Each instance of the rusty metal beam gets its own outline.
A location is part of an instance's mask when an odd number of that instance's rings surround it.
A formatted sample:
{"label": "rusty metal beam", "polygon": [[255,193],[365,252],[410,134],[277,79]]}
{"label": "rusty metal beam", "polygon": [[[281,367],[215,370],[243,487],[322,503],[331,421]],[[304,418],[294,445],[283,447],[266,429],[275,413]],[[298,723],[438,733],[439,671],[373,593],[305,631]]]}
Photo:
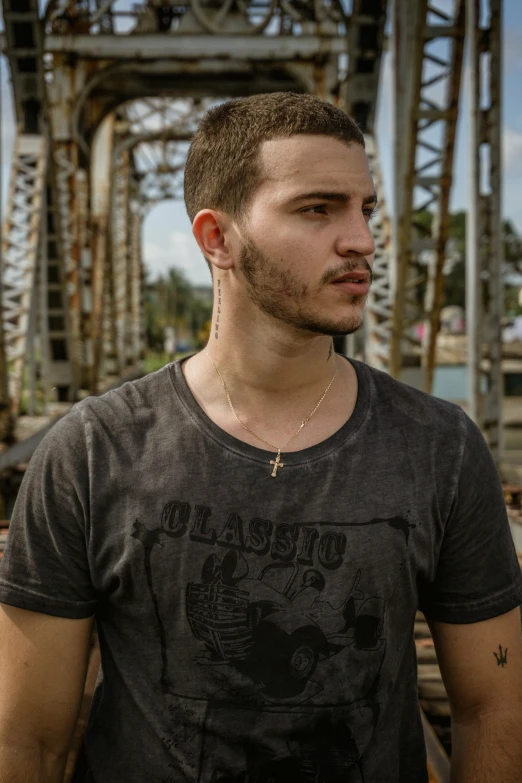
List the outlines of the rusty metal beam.
{"label": "rusty metal beam", "polygon": [[389,368],[393,300],[392,295],[392,273],[391,223],[387,210],[377,145],[374,136],[366,135],[366,150],[378,198],[379,207],[376,215],[372,220],[371,226],[376,248],[374,258],[372,288],[366,304],[364,319],[364,360],[369,364],[385,372]]}
{"label": "rusty metal beam", "polygon": [[116,351],[119,371],[123,370],[127,363],[126,348],[126,336],[130,325],[129,303],[127,299],[128,284],[129,228],[130,178],[131,174],[129,150],[121,150],[117,160],[111,165],[111,200],[110,215],[111,259],[112,291],[114,299],[114,319],[116,331]]}
{"label": "rusty metal beam", "polygon": [[[466,303],[468,346],[468,366],[470,415],[484,432],[495,461],[499,464],[503,449],[502,410],[501,330],[500,326],[503,304],[503,284],[502,277],[503,249],[501,225],[502,215],[501,117],[502,83],[502,0],[487,0],[482,6],[486,19],[482,21],[480,0],[467,0],[467,30],[469,50],[470,135],[469,140],[470,181],[467,232],[467,299]],[[483,393],[482,382],[487,387]]]}
{"label": "rusty metal beam", "polygon": [[13,414],[18,415],[22,401],[24,370],[29,347],[28,342],[29,328],[34,322],[33,310],[36,305],[36,272],[41,239],[40,233],[43,214],[43,193],[47,175],[47,162],[48,154],[46,141],[43,136],[18,133],[13,154],[9,199],[2,239],[2,315],[9,384],[9,393]]}
{"label": "rusty metal beam", "polygon": [[[390,372],[398,378],[407,355],[409,364],[423,364],[425,390],[431,392],[434,374],[436,339],[439,327],[449,216],[449,201],[452,179],[453,155],[459,100],[464,38],[464,0],[454,0],[452,11],[440,0],[421,0],[413,4],[408,0],[396,0],[394,14],[394,72],[397,97],[395,104],[394,131],[395,135],[394,262],[396,273],[390,354]],[[424,308],[419,304],[418,286],[425,286]],[[415,330],[424,324],[424,336],[422,342]],[[426,225],[426,211],[431,213],[431,225]]]}
{"label": "rusty metal beam", "polygon": [[[310,91],[328,100],[340,101],[340,55],[347,55],[347,35],[353,43],[349,96],[354,112],[366,100],[368,124],[373,122],[380,58],[383,49],[386,0],[376,3],[356,0],[352,27],[339,0],[318,0],[312,5],[287,4],[279,7],[273,0],[232,6],[217,13],[211,3],[190,0],[183,6],[152,4],[126,12],[131,23],[126,32],[120,26],[121,17],[110,0],[51,0],[42,20],[38,17],[37,0],[24,0],[22,37],[14,0],[2,0],[8,24],[0,44],[9,54],[18,107],[32,88],[50,157],[46,182],[46,216],[38,296],[32,295],[40,310],[29,309],[27,338],[34,346],[37,323],[40,330],[43,386],[57,388],[61,399],[74,397],[79,387],[94,392],[103,372],[120,372],[143,356],[143,269],[140,243],[143,213],[149,204],[166,197],[180,196],[184,143],[191,137],[204,99],[283,89]],[[112,124],[122,102],[150,95],[193,98],[192,115],[163,127],[161,160],[156,169],[135,171],[144,143],[152,144],[151,126],[115,137]],[[109,191],[113,142],[121,145],[114,157],[127,158],[125,179],[113,178],[112,200]],[[30,365],[34,370],[37,352],[29,350]],[[111,350],[118,364],[109,368]],[[15,81],[25,69],[32,74]],[[51,78],[44,79],[44,62]]]}
{"label": "rusty metal beam", "polygon": [[95,392],[98,386],[103,350],[104,297],[106,285],[108,242],[111,164],[112,149],[114,140],[114,116],[109,116],[99,129],[92,153],[90,177],[91,181],[91,202],[90,223],[91,249],[85,270],[86,307],[83,312],[86,341],[87,367],[90,391]]}
{"label": "rusty metal beam", "polygon": [[432,142],[429,151],[431,158],[428,162],[427,170],[436,173],[435,180],[429,191],[435,196],[434,221],[431,232],[433,243],[433,257],[429,266],[425,303],[425,311],[427,315],[423,340],[423,364],[425,368],[425,391],[432,392],[436,359],[436,342],[440,327],[440,312],[442,307],[444,282],[443,273],[446,257],[446,247],[449,230],[449,203],[452,181],[453,161],[461,82],[465,27],[465,0],[456,0],[454,10],[453,25],[447,25],[438,35],[434,27],[429,40],[451,38],[449,58],[440,59],[439,63],[443,70],[438,73],[433,83],[421,88],[421,98],[433,103],[438,96],[430,96],[433,87],[444,87],[444,95],[437,105],[442,114],[443,135],[440,147],[434,147]]}
{"label": "rusty metal beam", "polygon": [[144,275],[142,256],[142,235],[143,217],[138,193],[136,192],[131,206],[130,225],[130,280],[131,284],[130,295],[130,309],[131,317],[129,354],[132,366],[139,366],[143,359],[145,351],[144,336],[145,325],[144,320],[144,306],[143,297]]}
{"label": "rusty metal beam", "polygon": [[5,33],[3,39],[3,50],[8,58],[12,78],[16,118],[22,132],[29,134],[43,133],[45,93],[45,84],[43,62],[43,31],[39,17],[38,0],[26,0],[21,11],[19,5],[19,0],[2,0],[2,9],[5,27]]}
{"label": "rusty metal beam", "polygon": [[385,29],[388,1],[384,0],[376,0],[368,9],[368,3],[363,0],[354,0],[348,30],[348,68],[346,80],[346,100],[345,107],[346,113],[358,123],[364,133],[373,133],[382,56],[385,42]]}
{"label": "rusty metal beam", "polygon": [[[54,54],[72,54],[89,59],[151,61],[173,58],[177,60],[208,62],[215,58],[222,60],[290,60],[319,58],[345,53],[347,41],[341,36],[304,35],[300,37],[241,37],[229,35],[148,35],[144,36],[78,35],[59,36],[50,34],[45,37],[45,51]],[[0,40],[0,49],[6,52],[10,50],[7,38],[3,36]],[[30,55],[32,50],[21,50],[21,55]]]}
{"label": "rusty metal beam", "polygon": [[59,156],[51,154],[48,168],[46,222],[45,230],[46,234],[42,285],[46,286],[43,296],[45,322],[41,336],[42,342],[45,334],[45,346],[44,353],[46,360],[45,376],[47,385],[46,394],[52,389],[55,393],[53,397],[59,401],[75,401],[79,383],[79,369],[75,353],[76,324],[77,324],[75,302],[72,292],[72,287],[77,275],[77,268],[71,258],[66,222],[81,217],[81,192],[79,187],[77,195],[72,203],[63,202],[64,190],[63,176],[70,177],[74,172],[66,171],[64,175]]}
{"label": "rusty metal beam", "polygon": [[64,281],[65,295],[67,299],[67,334],[74,386],[78,388],[82,385],[83,345],[81,314],[82,293],[81,288],[82,266],[82,251],[87,242],[88,196],[88,185],[86,171],[79,167],[77,146],[72,142],[63,141],[54,143],[54,153],[53,158],[56,189],[56,202],[54,220],[54,231],[57,243],[60,249],[61,271]]}
{"label": "rusty metal beam", "polygon": [[427,11],[427,0],[421,0],[413,4],[408,0],[395,0],[393,8],[393,53],[395,102],[394,109],[394,213],[393,225],[394,277],[391,343],[390,348],[389,371],[394,377],[399,377],[401,371],[405,322],[412,316],[411,294],[415,289],[415,278],[412,272],[411,230],[413,206],[413,181],[415,166],[415,137],[418,120],[418,97],[420,90],[422,70],[422,31]]}

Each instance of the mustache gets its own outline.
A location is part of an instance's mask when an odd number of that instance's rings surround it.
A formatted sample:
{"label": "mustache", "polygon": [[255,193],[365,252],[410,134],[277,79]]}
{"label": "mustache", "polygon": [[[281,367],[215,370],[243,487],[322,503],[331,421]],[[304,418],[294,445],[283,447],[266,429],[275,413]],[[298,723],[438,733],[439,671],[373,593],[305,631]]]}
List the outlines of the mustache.
{"label": "mustache", "polygon": [[323,276],[321,282],[324,284],[328,284],[337,278],[356,271],[364,271],[368,273],[370,278],[370,286],[373,282],[373,274],[372,269],[366,258],[359,258],[348,261],[341,267],[334,270],[328,270]]}

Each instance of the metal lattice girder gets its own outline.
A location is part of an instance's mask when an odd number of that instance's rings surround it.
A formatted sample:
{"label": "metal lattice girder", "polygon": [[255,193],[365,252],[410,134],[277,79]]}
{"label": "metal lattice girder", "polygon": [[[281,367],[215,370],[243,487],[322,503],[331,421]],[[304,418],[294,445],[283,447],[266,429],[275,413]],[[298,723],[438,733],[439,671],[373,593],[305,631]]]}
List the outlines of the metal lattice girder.
{"label": "metal lattice girder", "polygon": [[[75,399],[78,386],[78,365],[74,355],[74,333],[71,329],[74,312],[71,308],[68,292],[70,288],[71,263],[68,249],[64,242],[63,220],[64,206],[61,200],[60,170],[52,156],[49,161],[46,194],[46,222],[43,228],[44,247],[42,252],[41,277],[41,285],[44,289],[40,298],[41,303],[40,336],[43,367],[42,372],[42,381],[46,397],[51,389],[55,392],[53,396],[61,401],[71,401]],[[71,216],[71,211],[67,211],[67,215]]]}
{"label": "metal lattice girder", "polygon": [[[439,17],[447,26],[448,53],[446,57],[429,54],[436,71],[433,75],[424,74],[421,86],[421,107],[420,116],[422,128],[419,134],[419,145],[427,154],[416,174],[417,183],[426,195],[423,203],[434,207],[434,220],[431,232],[433,247],[429,267],[425,304],[425,311],[428,317],[425,323],[423,361],[426,370],[425,389],[430,393],[432,389],[436,356],[436,340],[440,327],[440,315],[443,297],[443,271],[446,258],[446,248],[449,226],[449,204],[461,80],[465,30],[465,0],[456,0],[452,18],[439,12]],[[438,123],[442,126],[442,140],[438,146],[427,135],[427,131]],[[440,40],[440,33],[437,24],[426,28],[427,41]],[[443,89],[442,101],[438,100],[437,91]]]}
{"label": "metal lattice girder", "polygon": [[[128,6],[118,0],[98,0],[94,3],[86,0],[50,0],[47,5],[46,19],[52,30],[62,33],[88,32],[97,36],[107,32],[107,28],[119,35],[165,33],[181,33],[188,28],[191,32],[195,29],[215,35],[230,33],[243,36],[258,36],[266,31],[271,35],[289,35],[295,29],[315,27],[326,34],[332,25],[336,26],[344,21],[345,15],[342,3],[337,0],[330,2],[319,1],[312,3],[289,0],[247,0],[236,3],[229,2],[217,3],[213,0],[187,0],[183,3],[166,0],[148,0],[144,3],[134,6],[134,13],[129,14]],[[119,24],[121,15],[125,24]]]}
{"label": "metal lattice girder", "polygon": [[[420,357],[423,352],[414,328],[422,323],[428,313],[425,329],[423,364],[426,369],[426,390],[431,391],[435,358],[435,343],[439,325],[443,282],[442,278],[448,229],[450,191],[464,39],[464,0],[454,0],[452,14],[447,13],[447,3],[442,0],[418,0],[395,0],[393,29],[396,100],[394,128],[395,134],[395,194],[394,249],[397,279],[395,284],[389,371],[399,377],[404,350]],[[423,284],[428,286],[424,309],[418,306],[417,289]],[[431,225],[426,228],[425,214],[428,209],[434,215]]]}
{"label": "metal lattice girder", "polygon": [[15,113],[22,132],[29,134],[37,134],[42,133],[43,108],[45,100],[45,87],[43,57],[43,31],[39,17],[38,0],[26,0],[22,3],[18,0],[1,0],[5,27],[6,49],[9,62],[13,86]]}
{"label": "metal lattice girder", "polygon": [[183,199],[183,173],[190,140],[195,132],[202,117],[213,102],[211,99],[195,100],[191,99],[146,98],[126,105],[122,111],[127,121],[127,132],[115,146],[115,166],[120,155],[126,150],[132,151],[136,176],[140,183],[141,197],[142,203],[151,205],[167,199]]}
{"label": "metal lattice girder", "polygon": [[68,325],[71,362],[77,388],[89,389],[92,372],[92,342],[86,326],[92,306],[91,272],[92,268],[91,193],[90,150],[86,156],[81,154],[74,121],[76,101],[84,83],[90,65],[53,54],[52,78],[47,84],[48,130],[51,141],[54,177],[53,197],[56,205],[56,228],[57,242],[61,260],[68,304]]}
{"label": "metal lattice girder", "polygon": [[82,368],[85,363],[82,328],[82,278],[83,256],[87,245],[88,199],[88,179],[86,171],[78,167],[77,149],[75,143],[59,141],[54,143],[53,168],[54,175],[55,213],[54,227],[61,265],[61,273],[67,305],[67,315],[68,339],[71,365],[76,387],[81,385]]}
{"label": "metal lattice girder", "polygon": [[[480,5],[479,0],[467,0],[467,33],[469,45],[470,111],[470,182],[467,233],[467,260],[466,301],[470,414],[485,433],[491,451],[498,464],[503,453],[501,403],[503,397],[501,358],[501,319],[503,304],[503,285],[502,276],[503,254],[502,229],[501,103],[502,85],[502,0],[488,0]],[[486,390],[483,394],[480,383],[485,380]],[[483,358],[483,347],[487,354]]]}
{"label": "metal lattice girder", "polygon": [[373,133],[382,55],[384,44],[384,37],[388,0],[353,0],[352,12],[348,29],[348,53],[349,59],[346,83],[345,109],[347,114],[356,121],[364,133]]}
{"label": "metal lattice girder", "polygon": [[114,283],[112,271],[112,261],[110,252],[108,252],[106,259],[106,267],[104,279],[103,304],[102,352],[98,374],[99,380],[103,380],[108,376],[117,377],[119,373],[119,365],[117,349],[117,338],[114,289]]}
{"label": "metal lattice girder", "polygon": [[9,196],[3,234],[2,248],[3,328],[9,379],[10,394],[13,411],[18,414],[21,401],[24,367],[28,349],[28,334],[30,323],[34,323],[31,310],[35,305],[35,294],[36,270],[41,239],[42,201],[47,171],[47,145],[43,136],[18,133],[14,147]]}
{"label": "metal lattice girder", "polygon": [[[119,337],[112,342],[120,355],[120,368],[136,354],[138,278],[141,262],[136,244],[140,231],[128,192],[122,196],[114,225],[121,254],[108,255],[108,227],[110,167],[112,134],[102,128],[119,103],[137,99],[144,104],[165,97],[178,100],[177,106],[214,96],[212,100],[273,90],[306,90],[332,101],[339,97],[345,109],[347,90],[339,95],[342,73],[339,58],[354,46],[347,71],[352,115],[364,108],[367,126],[373,121],[386,8],[386,0],[354,0],[351,19],[345,14],[341,0],[273,0],[261,0],[216,4],[214,0],[189,0],[181,5],[168,0],[150,0],[130,7],[126,0],[49,0],[42,26],[34,13],[36,0],[23,0],[23,7],[33,11],[32,24],[45,33],[45,66],[48,71],[41,97],[48,100],[47,127],[52,158],[49,194],[49,221],[54,221],[47,245],[49,279],[44,286],[59,285],[50,278],[57,275],[67,288],[69,324],[66,328],[75,369],[80,367],[81,385],[95,391],[102,350],[105,305],[116,306]],[[130,159],[140,175],[140,210],[163,198],[180,197],[186,142],[197,114],[192,105],[185,120],[163,122],[163,135],[152,139],[157,127],[143,125],[141,143],[127,137]],[[58,312],[47,317],[48,344],[61,337]],[[13,26],[0,44],[21,57]],[[11,11],[17,0],[3,0]],[[140,165],[148,155],[149,165]],[[130,135],[140,135],[134,127]]]}
{"label": "metal lattice girder", "polygon": [[183,199],[183,186],[184,168],[189,146],[189,142],[177,142],[157,140],[157,141],[139,145],[135,151],[135,157],[137,170],[140,180],[140,186],[143,202],[153,204],[166,200]]}
{"label": "metal lattice girder", "polygon": [[144,325],[143,288],[144,282],[143,277],[142,248],[142,226],[143,222],[141,206],[137,189],[137,184],[134,180],[134,193],[130,203],[129,227],[130,295],[130,309],[131,321],[129,334],[130,342],[127,355],[132,365],[137,366],[143,357],[145,346],[143,340]]}
{"label": "metal lattice girder", "polygon": [[111,270],[113,285],[114,307],[114,314],[116,329],[116,350],[118,361],[118,365],[120,372],[126,365],[126,334],[129,328],[130,315],[127,295],[129,271],[128,267],[129,245],[129,229],[128,220],[130,189],[130,156],[128,150],[123,150],[120,154],[117,163],[111,167],[111,201],[110,224],[111,246]]}
{"label": "metal lattice girder", "polygon": [[106,286],[105,279],[109,269],[107,257],[109,250],[109,226],[111,163],[114,140],[114,115],[109,115],[99,129],[91,157],[91,210],[90,215],[91,251],[86,259],[84,270],[85,307],[82,311],[84,340],[86,352],[86,369],[89,379],[89,388],[93,390],[97,388],[103,353],[103,348],[105,297]]}
{"label": "metal lattice girder", "polygon": [[374,136],[365,135],[366,151],[378,198],[379,208],[371,224],[376,248],[374,257],[372,286],[365,310],[365,362],[384,371],[388,371],[391,336],[392,304],[391,281],[392,272],[391,227],[387,212],[377,147]]}

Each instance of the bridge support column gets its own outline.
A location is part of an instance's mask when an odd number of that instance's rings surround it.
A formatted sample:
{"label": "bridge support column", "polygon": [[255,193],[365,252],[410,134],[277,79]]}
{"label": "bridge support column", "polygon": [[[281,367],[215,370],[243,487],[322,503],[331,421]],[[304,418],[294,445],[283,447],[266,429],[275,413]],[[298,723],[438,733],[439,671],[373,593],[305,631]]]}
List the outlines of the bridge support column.
{"label": "bridge support column", "polygon": [[470,159],[469,199],[467,233],[467,252],[466,307],[468,346],[468,367],[470,415],[485,433],[491,451],[498,465],[503,449],[501,405],[503,396],[501,363],[502,345],[500,321],[503,309],[503,280],[501,123],[502,67],[502,0],[489,0],[481,5],[480,0],[467,0],[467,33],[469,49],[470,137],[469,149]]}

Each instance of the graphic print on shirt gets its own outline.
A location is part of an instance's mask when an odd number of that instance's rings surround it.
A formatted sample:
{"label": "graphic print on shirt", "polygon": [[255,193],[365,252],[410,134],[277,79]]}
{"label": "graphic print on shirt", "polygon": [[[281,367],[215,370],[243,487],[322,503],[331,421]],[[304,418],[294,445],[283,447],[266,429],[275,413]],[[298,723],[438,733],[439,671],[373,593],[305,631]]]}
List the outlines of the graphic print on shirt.
{"label": "graphic print on shirt", "polygon": [[[266,713],[257,714],[253,711],[237,710],[233,713],[217,705],[209,708],[205,725],[206,730],[199,779],[215,783],[364,783],[364,772],[355,732],[362,746],[368,743],[372,729],[371,711],[367,708],[366,722],[362,707],[356,718],[341,710],[324,710],[313,714],[292,712]],[[224,729],[245,749],[235,757],[218,740]],[[271,747],[261,738],[271,735],[275,738]],[[365,721],[367,730],[361,734],[361,726]]]}
{"label": "graphic print on shirt", "polygon": [[[320,677],[313,677],[321,661],[337,654],[347,647],[378,653],[384,645],[383,631],[385,604],[382,598],[365,596],[359,588],[361,570],[357,571],[350,589],[338,607],[321,598],[326,585],[325,577],[317,568],[300,568],[299,563],[270,563],[251,575],[247,561],[241,552],[229,550],[221,560],[217,554],[209,555],[203,564],[200,582],[188,584],[186,606],[187,617],[194,636],[203,644],[199,664],[213,667],[215,680],[223,689],[241,699],[251,696],[271,701],[306,701],[315,696],[320,685]],[[240,680],[230,676],[230,666],[243,676]],[[245,689],[244,676],[252,682],[251,689]],[[225,666],[227,674],[221,678],[219,668]],[[383,654],[377,654],[374,659],[380,662]]]}
{"label": "graphic print on shirt", "polygon": [[[200,718],[202,742],[197,780],[203,783],[262,783],[266,781],[340,781],[356,783],[365,779],[359,762],[379,716],[378,679],[386,652],[386,616],[399,579],[412,524],[401,516],[357,522],[277,523],[258,516],[246,521],[235,511],[218,523],[219,512],[206,506],[173,500],[164,507],[161,526],[152,530],[136,519],[132,536],[143,544],[145,572],[156,617],[160,666],[157,676],[164,696],[207,701],[205,715]],[[351,552],[361,552],[358,541],[373,526],[382,545],[396,551],[396,574],[371,574],[371,563],[354,563]],[[175,606],[169,605],[165,586],[154,581],[154,573],[165,560],[180,561],[175,581],[182,581]],[[271,735],[279,738],[277,747],[268,748],[254,741],[256,735],[262,736],[263,720],[269,722]],[[222,738],[226,735],[238,737],[239,756],[233,764],[228,743]],[[321,733],[330,739],[318,744]]]}

